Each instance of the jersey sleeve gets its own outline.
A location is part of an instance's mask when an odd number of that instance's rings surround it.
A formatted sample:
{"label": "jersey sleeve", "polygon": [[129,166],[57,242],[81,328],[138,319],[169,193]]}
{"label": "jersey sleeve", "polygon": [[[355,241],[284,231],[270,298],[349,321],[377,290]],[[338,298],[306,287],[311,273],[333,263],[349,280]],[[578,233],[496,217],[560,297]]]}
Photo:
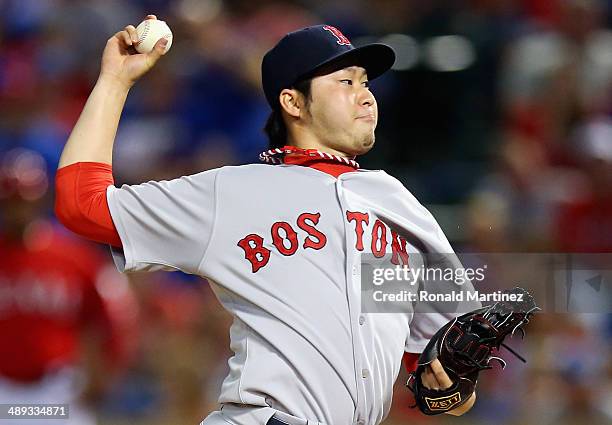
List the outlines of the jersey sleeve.
{"label": "jersey sleeve", "polygon": [[198,274],[198,268],[210,240],[216,211],[216,182],[219,169],[215,169],[190,176],[186,176],[170,181],[154,181],[137,185],[125,185],[120,188],[110,186],[107,190],[107,198],[112,218],[120,237],[123,249],[112,248],[113,258],[119,271],[124,272],[166,270],[179,270],[193,274]]}
{"label": "jersey sleeve", "polygon": [[410,336],[406,342],[404,351],[407,353],[422,353],[429,341],[438,330],[455,317],[455,315],[449,314],[415,312],[410,325]]}
{"label": "jersey sleeve", "polygon": [[[453,292],[463,294],[463,298],[458,301],[448,301],[421,302],[417,301],[414,305],[413,315],[410,324],[410,334],[406,341],[405,348],[405,352],[412,353],[421,353],[425,348],[429,341],[438,330],[456,317],[470,311],[477,309],[481,307],[481,303],[477,301],[467,300],[466,293],[475,291],[471,281],[467,281],[459,287],[453,288],[449,285],[444,285],[439,292],[446,294],[450,294]],[[462,267],[455,255],[446,255],[454,258],[454,262],[458,263],[456,267]]]}
{"label": "jersey sleeve", "polygon": [[[426,288],[422,280],[419,284],[419,289],[426,289],[430,292],[434,291],[448,295],[463,292],[463,298],[456,301],[417,301],[413,307],[413,315],[410,325],[410,334],[406,341],[405,352],[412,353],[421,353],[435,333],[442,327],[457,316],[481,307],[480,302],[467,300],[466,293],[474,291],[474,286],[469,279],[463,278],[461,285],[447,281],[428,282],[429,288]],[[443,231],[431,213],[423,207],[426,216],[432,225],[434,230],[431,234],[437,253],[425,254],[423,258],[439,267],[450,268],[455,270],[465,268],[462,264]]]}

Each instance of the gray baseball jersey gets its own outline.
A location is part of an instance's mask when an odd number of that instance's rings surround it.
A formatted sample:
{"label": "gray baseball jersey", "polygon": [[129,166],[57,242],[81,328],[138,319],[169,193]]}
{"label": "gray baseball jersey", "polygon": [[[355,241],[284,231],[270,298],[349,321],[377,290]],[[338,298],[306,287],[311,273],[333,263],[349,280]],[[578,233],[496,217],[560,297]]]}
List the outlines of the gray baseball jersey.
{"label": "gray baseball jersey", "polygon": [[[219,401],[229,409],[235,404],[265,407],[262,414],[269,418],[276,410],[304,420],[331,424],[379,424],[390,411],[393,384],[398,375],[404,351],[420,353],[437,329],[451,319],[451,314],[423,314],[361,313],[360,254],[392,252],[403,262],[410,253],[424,251],[451,253],[452,248],[433,217],[398,181],[382,171],[359,171],[345,173],[336,178],[315,169],[296,165],[261,165],[221,168],[170,181],[152,182],[133,186],[109,187],[107,194],[111,213],[123,244],[123,253],[114,253],[120,271],[180,270],[207,278],[220,302],[235,317],[230,332],[233,355],[228,362],[230,371],[223,384]],[[261,425],[267,418],[255,416],[242,418],[240,423]]]}

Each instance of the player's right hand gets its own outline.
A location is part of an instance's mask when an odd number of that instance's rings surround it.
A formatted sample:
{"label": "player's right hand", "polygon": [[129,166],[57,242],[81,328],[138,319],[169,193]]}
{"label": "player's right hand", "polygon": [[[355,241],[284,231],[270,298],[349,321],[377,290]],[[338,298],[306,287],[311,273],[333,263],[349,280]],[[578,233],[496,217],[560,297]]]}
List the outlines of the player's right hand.
{"label": "player's right hand", "polygon": [[[164,53],[165,47],[167,40],[163,38],[158,41],[151,52],[143,54],[137,53],[134,47],[138,39],[134,25],[128,25],[122,30],[113,35],[107,42],[103,54],[100,74],[100,78],[108,78],[113,79],[120,83],[129,89],[138,79],[151,69]],[[146,19],[157,19],[155,15],[147,15]]]}

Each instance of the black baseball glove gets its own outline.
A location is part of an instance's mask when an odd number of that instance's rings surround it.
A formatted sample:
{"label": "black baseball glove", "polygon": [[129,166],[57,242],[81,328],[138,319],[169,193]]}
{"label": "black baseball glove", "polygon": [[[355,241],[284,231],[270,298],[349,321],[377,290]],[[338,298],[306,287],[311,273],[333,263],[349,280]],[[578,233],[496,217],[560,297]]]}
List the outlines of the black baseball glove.
{"label": "black baseball glove", "polygon": [[[414,394],[416,405],[425,415],[437,415],[456,408],[466,402],[475,390],[480,370],[491,369],[491,360],[497,360],[504,369],[507,362],[496,355],[502,345],[525,363],[525,360],[503,342],[508,333],[512,335],[518,330],[524,338],[522,326],[528,323],[531,315],[539,310],[533,298],[526,290],[516,287],[501,294],[514,294],[516,301],[498,301],[492,305],[475,310],[454,319],[440,329],[431,339],[419,358],[416,371],[410,374],[407,385]],[[445,390],[428,389],[422,384],[421,375],[427,366],[437,358],[454,384]]]}

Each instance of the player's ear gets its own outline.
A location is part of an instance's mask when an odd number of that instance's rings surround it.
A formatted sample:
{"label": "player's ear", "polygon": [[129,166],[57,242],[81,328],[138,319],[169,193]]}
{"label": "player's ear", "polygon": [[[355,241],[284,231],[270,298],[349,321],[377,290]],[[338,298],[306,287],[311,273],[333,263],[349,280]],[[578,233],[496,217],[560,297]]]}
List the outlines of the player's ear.
{"label": "player's ear", "polygon": [[295,118],[299,118],[302,105],[300,94],[297,90],[293,89],[283,89],[279,95],[279,102],[283,110],[290,116]]}

